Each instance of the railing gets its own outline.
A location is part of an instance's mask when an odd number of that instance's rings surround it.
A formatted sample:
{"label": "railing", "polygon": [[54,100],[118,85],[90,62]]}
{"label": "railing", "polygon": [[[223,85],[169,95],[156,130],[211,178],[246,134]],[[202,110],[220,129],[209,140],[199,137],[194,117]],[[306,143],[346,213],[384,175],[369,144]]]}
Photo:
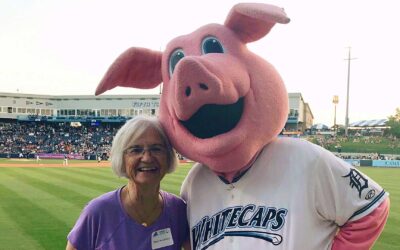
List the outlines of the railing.
{"label": "railing", "polygon": [[26,116],[18,116],[17,119],[19,121],[27,121],[48,122],[73,122],[92,123],[101,122],[108,123],[112,123],[114,122],[119,123],[123,123],[132,118],[133,117],[115,116],[106,117],[84,116],[43,116],[30,115]]}

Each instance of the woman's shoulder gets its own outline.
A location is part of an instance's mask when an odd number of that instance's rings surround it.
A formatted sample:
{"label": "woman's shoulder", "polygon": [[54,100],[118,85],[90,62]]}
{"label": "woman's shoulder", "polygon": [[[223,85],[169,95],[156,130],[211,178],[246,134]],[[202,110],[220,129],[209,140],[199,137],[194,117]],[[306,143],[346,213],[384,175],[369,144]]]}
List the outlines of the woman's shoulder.
{"label": "woman's shoulder", "polygon": [[167,203],[175,207],[179,207],[186,208],[186,204],[184,200],[178,196],[174,194],[165,191],[161,191],[161,194],[163,198],[166,202]]}
{"label": "woman's shoulder", "polygon": [[173,228],[180,228],[177,230],[182,230],[182,228],[186,228],[187,227],[186,204],[181,198],[174,194],[169,193],[164,191],[161,191],[164,199],[164,205],[165,205],[163,214],[164,218],[168,218]]}
{"label": "woman's shoulder", "polygon": [[107,241],[113,234],[124,219],[119,203],[120,188],[118,189],[101,195],[93,199],[86,205],[73,228],[68,236],[68,240],[75,246],[81,246],[80,249],[93,249]]}
{"label": "woman's shoulder", "polygon": [[86,205],[85,210],[88,214],[97,215],[107,213],[120,207],[118,198],[120,193],[120,189],[118,189],[106,193],[99,196],[93,199]]}

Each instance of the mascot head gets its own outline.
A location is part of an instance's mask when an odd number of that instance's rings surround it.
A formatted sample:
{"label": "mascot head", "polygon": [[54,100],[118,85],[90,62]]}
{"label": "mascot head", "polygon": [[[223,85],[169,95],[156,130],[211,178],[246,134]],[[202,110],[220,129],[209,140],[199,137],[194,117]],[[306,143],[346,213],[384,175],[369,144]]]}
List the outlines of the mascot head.
{"label": "mascot head", "polygon": [[183,155],[191,159],[205,164],[214,171],[222,173],[232,173],[242,170],[260,150],[280,133],[287,119],[288,111],[288,96],[281,78],[273,66],[265,60],[248,50],[245,44],[258,40],[267,35],[276,23],[288,23],[289,21],[283,9],[270,5],[258,3],[245,3],[235,5],[231,10],[224,24],[208,24],[187,35],[180,36],[170,41],[164,52],[133,47],[122,53],[110,67],[96,90],[96,95],[118,86],[146,89],[155,87],[163,82],[163,91],[161,95],[159,117],[174,147]]}

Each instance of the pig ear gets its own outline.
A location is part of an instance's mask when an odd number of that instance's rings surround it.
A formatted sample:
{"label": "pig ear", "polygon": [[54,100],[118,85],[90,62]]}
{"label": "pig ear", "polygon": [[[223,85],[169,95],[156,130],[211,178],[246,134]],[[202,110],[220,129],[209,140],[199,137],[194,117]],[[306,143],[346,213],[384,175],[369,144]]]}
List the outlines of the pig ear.
{"label": "pig ear", "polygon": [[283,9],[275,6],[261,3],[241,3],[234,6],[231,10],[227,18],[226,17],[225,25],[236,33],[244,43],[255,41],[263,37],[268,34],[272,27],[277,23],[287,24],[290,20],[286,15]]}
{"label": "pig ear", "polygon": [[110,67],[96,89],[95,95],[98,95],[117,86],[130,87],[142,89],[147,89],[154,88],[162,82],[161,65],[162,53],[143,48],[130,48],[119,56]]}

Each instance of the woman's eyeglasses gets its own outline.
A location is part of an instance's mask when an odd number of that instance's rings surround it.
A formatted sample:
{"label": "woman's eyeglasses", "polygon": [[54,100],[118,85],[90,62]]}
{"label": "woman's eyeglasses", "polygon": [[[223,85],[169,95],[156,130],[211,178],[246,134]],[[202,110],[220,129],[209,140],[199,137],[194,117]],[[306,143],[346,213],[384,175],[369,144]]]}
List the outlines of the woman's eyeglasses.
{"label": "woman's eyeglasses", "polygon": [[148,152],[153,156],[158,156],[162,155],[166,153],[166,148],[163,146],[159,145],[155,145],[153,146],[145,147],[139,146],[135,146],[127,148],[124,152],[124,153],[129,155],[132,156],[143,156],[146,151]]}

